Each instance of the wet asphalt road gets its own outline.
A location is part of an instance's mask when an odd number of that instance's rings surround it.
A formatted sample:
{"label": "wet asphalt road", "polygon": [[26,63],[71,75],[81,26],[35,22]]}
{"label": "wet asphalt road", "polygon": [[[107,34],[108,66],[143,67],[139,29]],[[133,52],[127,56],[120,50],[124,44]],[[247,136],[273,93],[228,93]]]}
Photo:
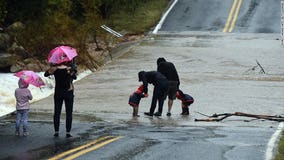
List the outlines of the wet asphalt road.
{"label": "wet asphalt road", "polygon": [[[216,32],[200,31],[196,32],[190,31],[166,31],[162,28],[157,35],[150,35],[138,43],[127,48],[120,50],[123,54],[94,73],[78,82],[75,85],[74,126],[72,130],[74,137],[68,140],[64,136],[64,116],[63,114],[60,136],[57,140],[53,138],[52,123],[53,101],[52,96],[32,104],[31,129],[31,136],[24,138],[14,137],[13,115],[1,121],[0,146],[0,159],[20,159],[19,155],[24,155],[31,159],[45,159],[69,149],[74,148],[95,139],[106,136],[123,136],[122,138],[87,154],[76,159],[190,159],[195,160],[206,159],[210,160],[235,159],[254,160],[264,159],[268,141],[278,126],[278,122],[255,120],[247,123],[243,120],[252,120],[242,117],[234,117],[226,119],[221,122],[194,122],[196,118],[206,118],[196,112],[200,112],[209,115],[216,113],[244,112],[254,114],[283,115],[284,111],[283,107],[284,79],[283,49],[279,41],[279,34],[238,34],[234,33],[230,34]],[[162,56],[174,63],[179,73],[181,81],[181,89],[195,97],[195,102],[190,109],[190,115],[186,117],[180,116],[180,102],[174,101],[172,118],[166,117],[165,112],[161,118],[149,118],[142,114],[149,110],[152,88],[151,84],[149,90],[150,96],[146,99],[142,99],[139,110],[141,117],[136,119],[131,117],[132,109],[127,105],[128,97],[139,85],[137,74],[140,70],[156,70],[156,59]],[[256,65],[256,59],[260,62],[267,74],[261,74],[258,67],[252,70]],[[227,8],[226,13],[230,10],[230,4],[224,4],[223,8]],[[167,108],[165,103],[164,110]]]}
{"label": "wet asphalt road", "polygon": [[[162,27],[159,31],[201,31],[222,32],[233,4],[233,0],[229,1],[219,0],[178,0],[175,6],[165,20]],[[238,17],[233,31],[235,33],[280,33],[280,21],[281,11],[280,4],[281,0],[274,0],[270,1],[264,0],[244,0],[241,4],[239,11]]]}
{"label": "wet asphalt road", "polygon": [[[186,32],[175,35],[168,35],[161,31],[159,36],[148,37],[144,40],[130,48],[127,53],[106,65],[102,69],[83,79],[75,84],[74,126],[72,132],[74,137],[70,139],[64,138],[64,114],[62,120],[60,138],[55,140],[52,136],[52,123],[53,101],[52,96],[36,103],[32,104],[32,113],[43,114],[42,118],[36,116],[31,119],[31,135],[26,138],[15,138],[13,134],[14,126],[12,119],[2,127],[4,132],[0,133],[2,147],[1,155],[7,158],[6,153],[15,158],[19,153],[41,157],[54,155],[72,147],[79,146],[102,136],[122,136],[124,137],[100,149],[79,157],[79,159],[134,159],[222,159],[264,159],[268,141],[278,126],[278,122],[256,120],[244,123],[245,117],[234,117],[218,122],[193,122],[197,118],[207,118],[195,112],[199,112],[209,115],[216,113],[230,113],[238,111],[255,114],[283,115],[284,72],[282,48],[276,39],[278,35],[254,35],[250,34],[242,35],[206,34],[200,33]],[[197,99],[190,109],[190,116],[184,117],[178,115],[181,111],[179,102],[175,101],[171,118],[166,117],[164,113],[161,118],[143,116],[143,112],[148,111],[151,98],[142,99],[139,112],[141,116],[134,120],[131,116],[132,109],[127,104],[129,94],[134,91],[139,84],[137,80],[137,73],[141,70],[152,70],[156,68],[155,60],[161,55],[175,63],[181,78],[181,88]],[[256,64],[256,57],[268,74],[259,74],[260,69],[251,70]],[[24,145],[26,140],[31,141],[29,146]],[[150,98],[152,88],[150,85]],[[7,146],[12,146],[8,150]]]}

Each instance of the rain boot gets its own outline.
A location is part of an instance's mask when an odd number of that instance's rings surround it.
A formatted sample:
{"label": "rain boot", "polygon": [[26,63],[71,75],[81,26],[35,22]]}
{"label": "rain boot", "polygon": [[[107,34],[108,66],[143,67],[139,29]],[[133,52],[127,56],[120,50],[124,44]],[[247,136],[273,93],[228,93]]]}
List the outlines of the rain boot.
{"label": "rain boot", "polygon": [[181,115],[184,115],[185,111],[185,108],[182,107],[182,111]]}
{"label": "rain boot", "polygon": [[138,112],[138,107],[133,107],[133,117],[139,117]]}
{"label": "rain boot", "polygon": [[189,108],[187,107],[188,108],[184,108],[184,114],[182,115],[189,115]]}

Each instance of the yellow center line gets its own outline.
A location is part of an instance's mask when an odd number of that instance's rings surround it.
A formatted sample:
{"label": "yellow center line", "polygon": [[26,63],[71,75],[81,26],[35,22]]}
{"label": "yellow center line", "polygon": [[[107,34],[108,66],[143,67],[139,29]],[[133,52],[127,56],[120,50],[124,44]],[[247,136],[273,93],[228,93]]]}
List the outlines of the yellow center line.
{"label": "yellow center line", "polygon": [[237,0],[234,0],[233,3],[232,7],[231,7],[229,15],[226,22],[225,26],[223,30],[223,32],[227,32],[232,18],[232,16],[235,11],[235,8],[237,7],[235,7],[237,3]]}
{"label": "yellow center line", "polygon": [[235,13],[234,18],[232,22],[231,26],[229,30],[229,32],[232,32],[234,28],[238,15],[241,7],[241,5],[243,1],[244,0],[239,0],[236,12]]}
{"label": "yellow center line", "polygon": [[100,142],[106,139],[110,138],[110,136],[105,136],[107,137],[102,137],[93,141],[90,142],[86,144],[81,146],[67,151],[53,157],[47,160],[56,160],[61,158],[65,156],[75,152],[83,149],[95,144]]}
{"label": "yellow center line", "polygon": [[232,7],[231,7],[229,15],[226,22],[225,27],[224,26],[223,32],[232,32],[235,26],[236,21],[241,7],[243,0],[234,0]]}
{"label": "yellow center line", "polygon": [[67,157],[68,158],[63,159],[66,160],[72,160],[82,155],[97,149],[102,147],[108,144],[121,138],[122,138],[122,136],[118,136],[120,137],[113,138],[103,142],[91,147],[80,151],[75,154],[72,155]]}

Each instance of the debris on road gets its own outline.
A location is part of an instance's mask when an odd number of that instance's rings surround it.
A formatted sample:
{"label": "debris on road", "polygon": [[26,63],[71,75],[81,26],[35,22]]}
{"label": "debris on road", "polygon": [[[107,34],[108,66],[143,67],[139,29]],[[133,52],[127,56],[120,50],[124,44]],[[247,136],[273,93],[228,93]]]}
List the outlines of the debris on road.
{"label": "debris on road", "polygon": [[256,64],[258,65],[254,66],[243,73],[245,74],[249,74],[249,73],[257,71],[258,66],[260,69],[259,74],[266,74],[266,72],[265,72],[263,67],[262,66],[258,61],[259,60],[256,60]]}
{"label": "debris on road", "polygon": [[284,121],[284,117],[282,116],[277,115],[273,116],[269,115],[262,115],[250,114],[241,112],[229,113],[216,114],[216,113],[211,116],[208,116],[204,114],[198,112],[196,112],[200,114],[209,117],[206,119],[195,119],[195,121],[213,122],[217,122],[221,121],[226,118],[233,116],[252,117],[250,118],[252,118],[268,120],[273,121],[282,122]]}

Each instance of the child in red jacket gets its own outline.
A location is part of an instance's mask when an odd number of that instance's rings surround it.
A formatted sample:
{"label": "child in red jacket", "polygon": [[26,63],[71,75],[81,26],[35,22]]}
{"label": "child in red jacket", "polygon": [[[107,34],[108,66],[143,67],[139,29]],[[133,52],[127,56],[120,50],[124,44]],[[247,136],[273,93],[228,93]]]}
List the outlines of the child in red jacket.
{"label": "child in red jacket", "polygon": [[133,107],[133,117],[139,117],[138,113],[138,109],[141,98],[148,97],[148,94],[144,94],[143,91],[143,85],[140,85],[138,89],[133,93],[130,95],[128,104]]}
{"label": "child in red jacket", "polygon": [[189,107],[194,101],[193,97],[187,94],[185,94],[180,90],[178,90],[176,94],[177,99],[181,100],[182,111],[181,115],[189,115]]}

